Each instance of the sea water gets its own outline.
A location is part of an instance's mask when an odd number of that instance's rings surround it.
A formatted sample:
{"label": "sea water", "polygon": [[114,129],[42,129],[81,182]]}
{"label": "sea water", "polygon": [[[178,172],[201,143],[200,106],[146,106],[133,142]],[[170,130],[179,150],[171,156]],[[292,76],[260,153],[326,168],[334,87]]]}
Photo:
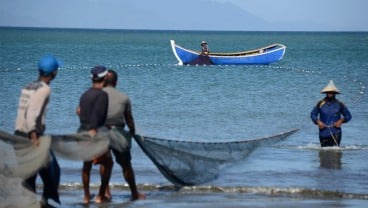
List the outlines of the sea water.
{"label": "sea water", "polygon": [[[0,28],[0,75],[1,79],[0,98],[0,129],[13,133],[20,89],[30,81],[37,79],[37,60],[42,55],[53,54],[64,62],[51,86],[52,93],[47,114],[46,134],[75,133],[80,123],[75,112],[81,94],[91,86],[89,71],[94,65],[101,64],[119,72],[118,89],[127,93],[131,97],[137,133],[153,137],[189,141],[228,141],[261,138],[296,128],[301,129],[283,141],[258,148],[244,160],[223,167],[218,178],[205,184],[175,190],[134,142],[132,150],[133,164],[139,189],[147,195],[147,200],[129,203],[129,191],[123,179],[119,165],[114,165],[111,181],[113,202],[104,207],[188,207],[239,207],[308,207],[313,206],[336,207],[364,207],[368,205],[368,164],[366,160],[368,153],[367,129],[368,111],[366,88],[368,81],[368,33],[358,32],[240,32],[202,31],[93,30],[16,28]],[[175,40],[177,44],[190,49],[199,50],[201,40],[207,41],[211,52],[230,52],[250,50],[278,42],[287,46],[285,55],[281,61],[267,65],[233,66],[178,66],[170,45],[170,40]],[[351,121],[343,125],[343,136],[340,148],[319,148],[318,129],[310,120],[310,111],[323,96],[319,91],[332,79],[342,93],[336,96],[349,108],[353,117]],[[81,161],[71,161],[59,158],[62,176],[60,188],[62,207],[80,207],[83,196],[81,181]],[[90,186],[96,189],[99,185],[98,167],[94,167]]]}

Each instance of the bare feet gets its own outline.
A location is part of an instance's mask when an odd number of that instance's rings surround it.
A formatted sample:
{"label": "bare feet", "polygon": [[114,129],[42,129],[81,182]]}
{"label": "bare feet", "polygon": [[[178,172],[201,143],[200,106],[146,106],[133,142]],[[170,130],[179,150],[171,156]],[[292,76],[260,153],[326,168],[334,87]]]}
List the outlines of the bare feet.
{"label": "bare feet", "polygon": [[112,197],[109,186],[106,188],[105,195],[105,197],[109,199],[110,201],[112,198]]}
{"label": "bare feet", "polygon": [[100,197],[102,196],[97,196],[95,199],[95,203],[99,204],[102,203],[110,202],[111,200],[112,199],[105,196]]}
{"label": "bare feet", "polygon": [[132,195],[131,198],[132,201],[138,200],[142,200],[146,198],[144,194],[143,193],[139,193],[135,196]]}
{"label": "bare feet", "polygon": [[88,204],[90,202],[90,198],[85,196],[83,200],[83,204]]}
{"label": "bare feet", "polygon": [[92,197],[93,199],[95,195],[93,194],[91,195],[85,195],[84,198],[83,203],[85,204],[87,204],[91,201]]}

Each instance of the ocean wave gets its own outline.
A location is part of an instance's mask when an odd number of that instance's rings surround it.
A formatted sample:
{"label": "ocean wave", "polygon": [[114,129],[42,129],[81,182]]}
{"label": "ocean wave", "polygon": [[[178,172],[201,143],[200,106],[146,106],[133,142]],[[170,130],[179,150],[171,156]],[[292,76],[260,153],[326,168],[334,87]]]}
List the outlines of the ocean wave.
{"label": "ocean wave", "polygon": [[[336,199],[336,198],[345,199],[357,199],[368,200],[368,193],[350,193],[337,191],[314,189],[299,187],[281,187],[253,186],[236,186],[232,187],[226,186],[215,186],[211,185],[193,186],[188,186],[180,187],[173,185],[142,184],[137,184],[138,189],[145,192],[159,191],[172,192],[183,195],[188,194],[218,193],[237,194],[241,193],[248,194],[256,194],[275,197],[280,196],[311,198]],[[79,183],[70,183],[68,184],[61,184],[59,188],[61,190],[66,190],[70,189],[83,191],[83,186]],[[110,184],[110,188],[113,190],[115,189],[125,191],[130,191],[128,184]],[[99,189],[99,184],[90,184],[91,189]]]}
{"label": "ocean wave", "polygon": [[289,148],[293,148],[307,150],[317,150],[326,151],[330,150],[333,151],[341,151],[358,150],[368,150],[368,145],[358,145],[360,144],[354,145],[344,145],[337,147],[339,146],[327,147],[321,147],[319,143],[309,143],[305,145],[293,146],[288,146]]}

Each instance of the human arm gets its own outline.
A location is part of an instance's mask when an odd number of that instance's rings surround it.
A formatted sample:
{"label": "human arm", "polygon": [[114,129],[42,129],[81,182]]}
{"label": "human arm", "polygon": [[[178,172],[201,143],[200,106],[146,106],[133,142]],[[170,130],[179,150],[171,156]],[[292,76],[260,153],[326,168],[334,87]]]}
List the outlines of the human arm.
{"label": "human arm", "polygon": [[202,54],[206,54],[206,56],[209,52],[207,45],[203,45],[202,48]]}
{"label": "human arm", "polygon": [[[97,130],[95,129],[89,129],[87,132],[89,136],[93,137],[97,134]],[[76,109],[76,113],[79,117],[80,115],[81,109],[79,105]]]}
{"label": "human arm", "polygon": [[315,106],[311,112],[310,116],[312,121],[320,128],[318,129],[322,129],[326,127],[326,126],[319,118],[319,112],[320,114],[318,106],[319,105]]}
{"label": "human arm", "polygon": [[81,110],[79,105],[76,109],[76,113],[79,117],[80,113]]}
{"label": "human arm", "polygon": [[342,103],[340,104],[342,109],[341,108],[341,113],[342,117],[337,121],[334,124],[334,126],[339,128],[341,127],[343,123],[349,122],[351,120],[352,116],[350,112],[347,107],[343,104]]}
{"label": "human arm", "polygon": [[33,131],[31,131],[28,135],[29,138],[31,142],[37,146],[39,145],[39,137],[35,130]]}
{"label": "human arm", "polygon": [[97,134],[97,130],[98,128],[103,126],[105,123],[107,115],[108,103],[108,97],[106,93],[102,93],[98,95],[97,94],[95,102],[92,108],[90,115],[89,125],[88,132],[92,138],[94,136]]}
{"label": "human arm", "polygon": [[341,128],[342,124],[343,122],[344,124],[345,119],[344,118],[340,118],[339,120],[334,123],[334,126],[338,128]]}
{"label": "human arm", "polygon": [[130,111],[126,111],[125,114],[126,122],[129,129],[130,134],[133,136],[135,135],[135,127],[134,120],[132,114],[132,112]]}
{"label": "human arm", "polygon": [[134,119],[132,113],[132,108],[130,100],[129,100],[127,104],[127,107],[124,113],[125,120],[127,125],[129,129],[129,131],[133,137],[135,134],[135,126]]}

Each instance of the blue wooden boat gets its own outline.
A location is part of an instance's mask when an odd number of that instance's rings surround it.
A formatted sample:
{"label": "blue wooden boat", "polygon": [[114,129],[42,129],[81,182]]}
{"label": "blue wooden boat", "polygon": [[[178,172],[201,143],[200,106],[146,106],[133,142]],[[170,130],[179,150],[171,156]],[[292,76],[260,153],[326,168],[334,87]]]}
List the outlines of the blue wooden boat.
{"label": "blue wooden boat", "polygon": [[202,55],[201,52],[187,49],[180,46],[176,44],[174,40],[171,40],[170,42],[174,54],[178,61],[178,65],[238,65],[261,64],[269,64],[281,60],[285,54],[286,46],[281,44],[276,43],[268,46],[252,50],[240,52],[230,53],[215,53],[211,52],[207,55]]}

